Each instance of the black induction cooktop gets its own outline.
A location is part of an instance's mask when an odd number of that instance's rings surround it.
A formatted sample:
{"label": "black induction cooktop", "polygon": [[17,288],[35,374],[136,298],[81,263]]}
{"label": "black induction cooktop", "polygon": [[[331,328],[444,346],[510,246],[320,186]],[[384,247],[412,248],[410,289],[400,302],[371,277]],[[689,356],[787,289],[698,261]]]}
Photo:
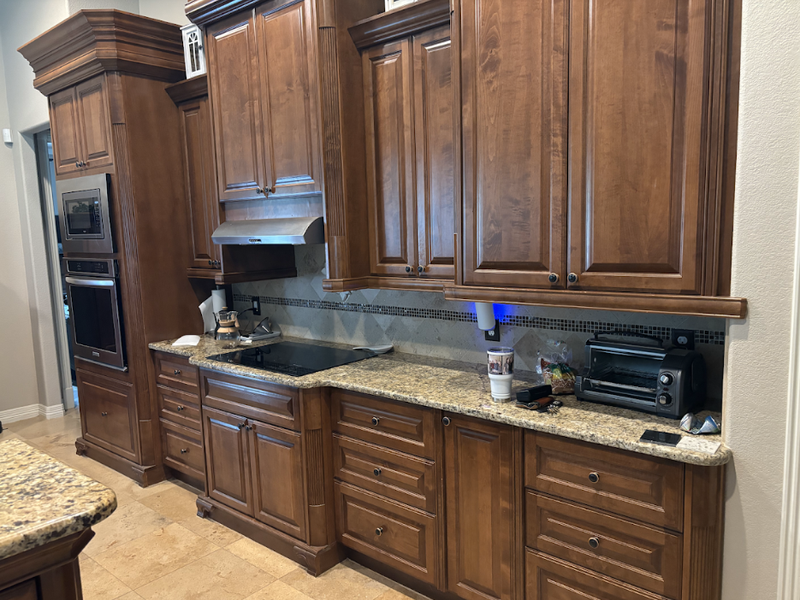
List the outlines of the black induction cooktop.
{"label": "black induction cooktop", "polygon": [[355,350],[334,348],[311,343],[290,342],[286,341],[264,346],[208,357],[211,360],[275,372],[297,377],[314,373],[376,356],[377,355],[369,351]]}

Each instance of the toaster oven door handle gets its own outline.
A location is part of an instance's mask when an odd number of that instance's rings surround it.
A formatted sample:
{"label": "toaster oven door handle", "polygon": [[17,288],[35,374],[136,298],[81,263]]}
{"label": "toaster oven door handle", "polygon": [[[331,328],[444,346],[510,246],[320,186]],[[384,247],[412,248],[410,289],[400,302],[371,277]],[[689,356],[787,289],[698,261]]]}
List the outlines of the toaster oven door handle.
{"label": "toaster oven door handle", "polygon": [[114,287],[117,283],[113,280],[83,278],[65,277],[65,281],[70,284],[75,285],[79,285],[91,287]]}
{"label": "toaster oven door handle", "polygon": [[590,384],[594,386],[605,386],[639,392],[649,392],[655,394],[656,389],[652,388],[648,388],[627,384],[612,382],[605,380],[593,379],[585,376],[585,380]]}

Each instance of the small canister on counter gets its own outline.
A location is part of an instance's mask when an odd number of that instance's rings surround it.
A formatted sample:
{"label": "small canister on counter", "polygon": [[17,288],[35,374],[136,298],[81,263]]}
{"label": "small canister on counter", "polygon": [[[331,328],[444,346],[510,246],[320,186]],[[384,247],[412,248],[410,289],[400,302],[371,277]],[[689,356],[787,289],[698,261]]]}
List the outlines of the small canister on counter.
{"label": "small canister on counter", "polygon": [[511,391],[513,378],[514,360],[514,352],[513,348],[507,347],[494,347],[487,350],[488,368],[488,374],[490,381],[492,399],[498,402],[508,402],[511,398]]}

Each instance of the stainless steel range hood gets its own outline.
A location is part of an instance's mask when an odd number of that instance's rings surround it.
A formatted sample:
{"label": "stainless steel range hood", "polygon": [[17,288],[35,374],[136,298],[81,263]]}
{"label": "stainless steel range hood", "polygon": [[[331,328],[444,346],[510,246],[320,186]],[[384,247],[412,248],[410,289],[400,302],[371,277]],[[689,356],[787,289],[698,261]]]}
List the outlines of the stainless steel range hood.
{"label": "stainless steel range hood", "polygon": [[220,225],[211,236],[214,243],[224,245],[299,245],[324,243],[324,226],[322,217],[301,217],[299,218],[281,218],[235,221],[228,221]]}

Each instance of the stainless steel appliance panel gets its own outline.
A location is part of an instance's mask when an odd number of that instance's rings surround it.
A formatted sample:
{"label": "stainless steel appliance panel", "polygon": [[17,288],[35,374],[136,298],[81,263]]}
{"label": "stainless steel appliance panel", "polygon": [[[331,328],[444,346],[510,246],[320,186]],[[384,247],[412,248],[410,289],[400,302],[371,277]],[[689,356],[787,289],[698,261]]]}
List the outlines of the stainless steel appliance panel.
{"label": "stainless steel appliance panel", "polygon": [[57,181],[57,192],[59,200],[59,220],[63,250],[65,254],[82,253],[110,254],[114,252],[109,201],[109,175],[102,174]]}

